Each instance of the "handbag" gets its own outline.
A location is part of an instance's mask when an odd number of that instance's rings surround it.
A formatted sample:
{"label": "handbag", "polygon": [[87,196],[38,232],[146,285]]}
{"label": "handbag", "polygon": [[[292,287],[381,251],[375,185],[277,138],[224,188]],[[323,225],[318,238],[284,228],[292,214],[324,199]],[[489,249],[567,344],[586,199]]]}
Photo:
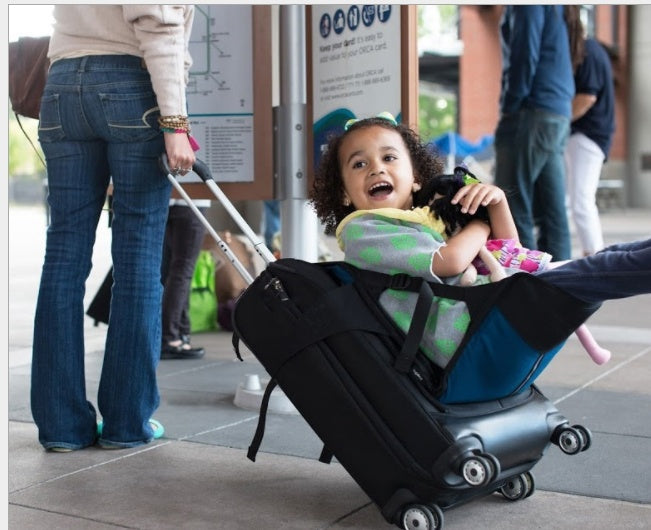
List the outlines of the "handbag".
{"label": "handbag", "polygon": [[48,52],[50,37],[22,37],[15,41],[9,43],[8,57],[9,61],[9,96],[13,111],[18,115],[38,119],[41,99],[46,82],[49,65]]}
{"label": "handbag", "polygon": [[9,43],[8,57],[9,63],[9,98],[19,126],[44,167],[47,167],[38,150],[24,128],[19,117],[20,115],[35,119],[39,119],[40,104],[48,73],[50,61],[47,55],[49,47],[50,37],[21,37],[16,41]]}
{"label": "handbag", "polygon": [[191,288],[189,298],[189,317],[192,333],[217,330],[217,298],[215,292],[215,262],[210,251],[206,250],[201,250],[198,256],[191,283]]}

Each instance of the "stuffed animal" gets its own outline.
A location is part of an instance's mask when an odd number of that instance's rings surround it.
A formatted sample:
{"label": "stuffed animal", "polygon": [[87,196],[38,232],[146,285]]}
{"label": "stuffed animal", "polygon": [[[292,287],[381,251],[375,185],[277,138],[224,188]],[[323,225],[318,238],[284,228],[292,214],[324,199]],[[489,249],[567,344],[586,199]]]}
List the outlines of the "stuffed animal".
{"label": "stuffed animal", "polygon": [[[499,281],[507,276],[504,267],[515,268],[529,272],[559,266],[563,262],[553,263],[549,254],[520,247],[518,241],[504,240],[489,240],[486,245],[480,249],[478,256],[460,277],[460,285],[474,285],[478,273],[487,274],[492,282]],[[465,226],[473,219],[479,218],[489,222],[488,210],[481,206],[474,215],[462,213],[459,206],[451,204],[451,200],[459,189],[465,185],[481,182],[464,167],[460,166],[455,168],[453,175],[441,175],[431,179],[418,191],[414,195],[414,206],[429,206],[433,214],[441,220],[444,226],[445,236],[449,237]],[[594,362],[600,365],[605,363],[611,358],[611,352],[601,347],[585,325],[581,325],[575,332],[579,340]]]}

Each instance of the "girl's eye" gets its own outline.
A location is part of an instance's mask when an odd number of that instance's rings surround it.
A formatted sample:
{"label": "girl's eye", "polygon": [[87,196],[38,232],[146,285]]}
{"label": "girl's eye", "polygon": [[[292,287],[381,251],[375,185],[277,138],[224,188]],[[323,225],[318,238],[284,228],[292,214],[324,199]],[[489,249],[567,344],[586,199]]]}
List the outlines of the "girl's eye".
{"label": "girl's eye", "polygon": [[355,169],[361,168],[365,165],[363,161],[355,161],[354,163],[353,161],[352,167]]}

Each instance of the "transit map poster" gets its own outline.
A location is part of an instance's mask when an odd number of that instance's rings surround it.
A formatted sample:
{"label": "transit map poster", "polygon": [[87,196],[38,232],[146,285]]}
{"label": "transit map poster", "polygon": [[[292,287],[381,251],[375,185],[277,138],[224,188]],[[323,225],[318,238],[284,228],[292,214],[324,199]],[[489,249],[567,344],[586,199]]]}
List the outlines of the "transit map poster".
{"label": "transit map poster", "polygon": [[[202,148],[196,155],[208,165],[215,180],[219,182],[245,182],[254,180],[254,91],[252,25],[252,5],[197,4],[189,46],[192,62],[187,90],[188,112],[193,135]],[[199,181],[195,175],[189,173],[187,177],[179,177],[180,182]]]}

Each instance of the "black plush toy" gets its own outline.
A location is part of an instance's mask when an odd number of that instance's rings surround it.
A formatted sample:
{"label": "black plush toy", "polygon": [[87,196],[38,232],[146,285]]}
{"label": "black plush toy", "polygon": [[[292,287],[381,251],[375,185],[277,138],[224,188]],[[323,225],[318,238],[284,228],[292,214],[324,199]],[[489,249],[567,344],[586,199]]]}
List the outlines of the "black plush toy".
{"label": "black plush toy", "polygon": [[451,200],[460,188],[468,184],[481,182],[464,166],[456,166],[452,175],[439,175],[427,181],[419,191],[415,192],[413,202],[416,207],[430,206],[432,213],[442,220],[445,226],[446,235],[449,237],[468,224],[470,220],[480,218],[488,223],[489,219],[486,207],[480,207],[475,214],[462,213],[460,205],[451,204]]}

